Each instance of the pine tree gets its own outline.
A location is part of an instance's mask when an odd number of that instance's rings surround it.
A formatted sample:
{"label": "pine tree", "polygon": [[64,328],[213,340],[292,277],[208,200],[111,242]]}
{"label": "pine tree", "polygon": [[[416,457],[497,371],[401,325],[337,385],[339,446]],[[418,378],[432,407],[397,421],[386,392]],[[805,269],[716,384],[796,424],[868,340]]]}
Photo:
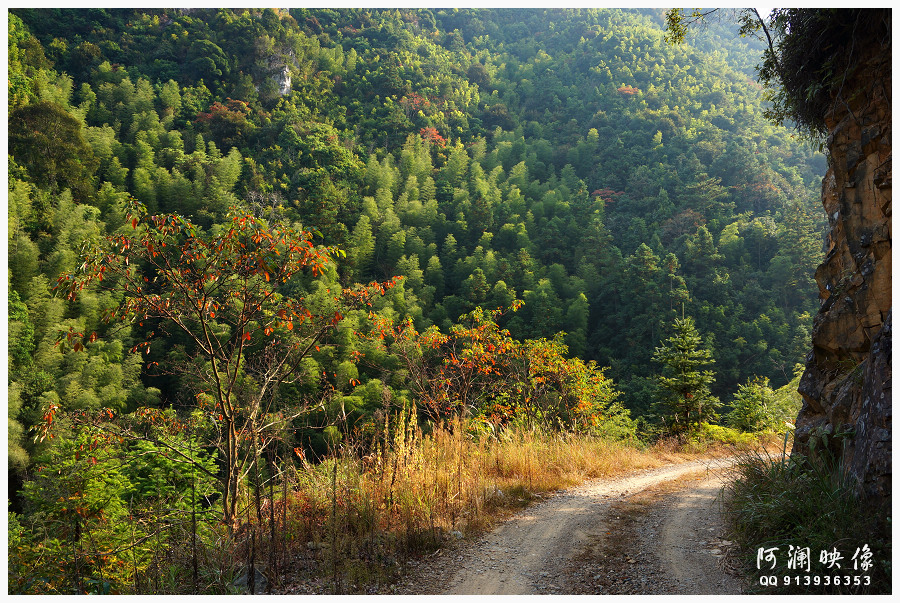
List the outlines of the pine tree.
{"label": "pine tree", "polygon": [[715,381],[713,372],[702,368],[714,363],[711,352],[703,347],[700,336],[691,317],[674,320],[675,334],[667,339],[663,346],[656,348],[653,360],[664,365],[664,374],[656,377],[663,397],[656,406],[661,417],[669,432],[680,438],[695,431],[701,423],[718,420],[716,409],[720,406],[719,400],[710,394],[710,385]]}

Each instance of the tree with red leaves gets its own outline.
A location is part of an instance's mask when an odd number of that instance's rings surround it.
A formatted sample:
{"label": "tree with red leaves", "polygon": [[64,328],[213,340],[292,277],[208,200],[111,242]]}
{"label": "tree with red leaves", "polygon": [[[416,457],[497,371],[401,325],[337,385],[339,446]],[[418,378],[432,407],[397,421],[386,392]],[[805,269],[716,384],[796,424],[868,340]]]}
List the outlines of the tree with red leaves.
{"label": "tree with red leaves", "polygon": [[447,140],[441,136],[437,129],[433,127],[425,127],[420,130],[420,134],[425,141],[435,144],[441,148],[446,148]]}
{"label": "tree with red leaves", "polygon": [[247,118],[252,112],[247,102],[228,98],[226,104],[216,101],[211,105],[208,112],[202,112],[198,114],[194,122],[201,131],[211,134],[215,141],[224,149],[244,146],[247,134],[254,129],[254,124]]}
{"label": "tree with red leaves", "polygon": [[[281,385],[298,380],[298,367],[328,332],[336,328],[348,308],[370,305],[373,297],[393,285],[393,281],[330,291],[326,301],[313,304],[293,295],[299,278],[321,276],[342,251],[313,244],[314,233],[278,222],[270,223],[234,209],[229,215],[230,222],[207,233],[177,214],[148,215],[143,205],[133,201],[129,208],[130,231],[110,235],[86,254],[85,261],[75,273],[61,275],[57,285],[72,299],[92,281],[118,294],[119,304],[107,311],[104,320],[159,324],[159,328],[182,331],[193,345],[194,352],[175,369],[187,374],[195,385],[198,403],[217,430],[225,467],[222,480],[224,521],[231,529],[237,526],[238,485],[261,451],[265,429],[290,419],[275,405]],[[93,341],[97,336],[70,332],[66,336],[78,350],[84,339]],[[156,333],[134,347],[148,354]]]}
{"label": "tree with red leaves", "polygon": [[[387,342],[404,364],[410,383],[429,419],[438,421],[453,417],[469,417],[508,386],[507,378],[512,372],[510,365],[517,353],[517,342],[511,338],[509,331],[500,328],[494,320],[502,314],[502,309],[485,311],[481,307],[477,308],[451,327],[448,334],[441,333],[437,326],[433,326],[420,333],[415,328],[410,318],[395,325],[391,318],[373,315],[374,337]],[[518,309],[522,302],[515,301],[512,310]]]}

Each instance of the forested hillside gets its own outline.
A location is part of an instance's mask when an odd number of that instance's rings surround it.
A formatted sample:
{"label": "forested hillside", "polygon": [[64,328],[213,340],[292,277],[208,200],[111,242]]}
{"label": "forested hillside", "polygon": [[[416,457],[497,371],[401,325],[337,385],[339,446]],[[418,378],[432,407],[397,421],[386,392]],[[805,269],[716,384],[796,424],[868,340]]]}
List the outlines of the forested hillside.
{"label": "forested hillside", "polygon": [[[456,416],[474,417],[486,434],[520,421],[574,431],[588,427],[606,436],[648,438],[665,430],[659,348],[690,322],[713,364],[708,394],[723,402],[719,415],[791,382],[808,348],[812,317],[818,306],[812,272],[820,257],[825,222],[817,203],[825,157],[763,117],[763,91],[752,75],[762,45],[714,25],[683,46],[667,45],[660,10],[13,9],[9,11],[9,457],[13,508],[59,518],[58,485],[43,470],[109,465],[104,490],[119,497],[108,518],[133,513],[130,504],[152,508],[162,496],[211,495],[239,497],[243,466],[209,444],[225,425],[261,427],[256,405],[230,416],[209,385],[218,361],[230,367],[234,394],[278,414],[278,435],[254,448],[256,473],[275,472],[275,456],[317,463],[343,441],[365,454],[388,445],[391,409],[407,409],[423,426]],[[236,332],[224,306],[204,306],[195,323],[179,323],[184,314],[140,307],[127,283],[133,261],[148,278],[142,297],[168,294],[209,251],[211,267],[232,245],[209,282],[252,266],[246,282],[259,283],[259,311]],[[168,437],[185,456],[112,469],[116,451],[92,454],[98,444],[83,432],[104,408],[110,419],[141,412],[113,444],[152,455],[164,445],[143,430],[150,415],[195,426]],[[296,359],[267,393],[250,353]],[[221,360],[194,336],[207,319],[220,348],[239,343]],[[189,465],[206,467],[206,482],[165,482]],[[158,281],[157,251],[185,268]],[[290,264],[306,235],[320,255]],[[53,417],[79,412],[51,439]],[[281,233],[264,252],[259,233]],[[267,348],[254,329],[281,342]],[[244,320],[246,304],[231,309]]]}

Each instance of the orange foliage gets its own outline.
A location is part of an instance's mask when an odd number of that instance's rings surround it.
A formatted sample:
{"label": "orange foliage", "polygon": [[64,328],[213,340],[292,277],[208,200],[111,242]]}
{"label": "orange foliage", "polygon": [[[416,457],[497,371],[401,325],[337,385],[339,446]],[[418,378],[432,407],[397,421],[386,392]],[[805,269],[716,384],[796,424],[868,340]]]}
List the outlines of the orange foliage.
{"label": "orange foliage", "polygon": [[[456,417],[470,417],[496,430],[514,421],[577,430],[598,427],[609,414],[628,414],[614,401],[618,396],[612,384],[592,362],[565,358],[567,349],[560,338],[518,341],[495,322],[504,310],[486,311],[478,307],[444,334],[435,325],[419,333],[409,318],[398,325],[379,315],[372,315],[374,339],[381,341],[403,360],[408,377],[424,412],[435,421]],[[515,311],[523,303],[517,300],[511,309]]]}
{"label": "orange foliage", "polygon": [[442,148],[446,147],[447,140],[439,134],[436,128],[432,127],[425,127],[420,130],[420,134],[426,142],[435,144]]}
{"label": "orange foliage", "polygon": [[[113,292],[120,302],[105,313],[105,321],[158,322],[162,328],[174,327],[192,340],[196,357],[208,364],[208,369],[197,369],[197,362],[187,362],[178,368],[216,401],[206,412],[220,421],[228,442],[225,448],[226,484],[223,500],[226,521],[232,526],[236,522],[237,483],[249,457],[239,452],[239,443],[259,434],[263,400],[271,399],[281,384],[298,379],[298,367],[318,341],[338,325],[347,309],[371,306],[374,297],[393,287],[397,280],[353,286],[333,291],[333,307],[314,312],[302,298],[293,297],[285,286],[300,274],[323,275],[341,250],[314,245],[312,233],[279,222],[268,223],[245,212],[232,209],[229,222],[220,232],[204,233],[184,217],[174,214],[148,215],[143,205],[132,200],[128,209],[131,232],[109,235],[88,253],[77,272],[60,276],[56,287],[73,300],[91,282]],[[253,377],[256,391],[252,396],[241,395],[238,375],[243,372]],[[62,336],[78,352],[84,345],[85,335],[71,329]],[[137,343],[131,350],[148,352],[156,334],[151,332],[146,341]],[[52,423],[52,409],[46,423]]]}

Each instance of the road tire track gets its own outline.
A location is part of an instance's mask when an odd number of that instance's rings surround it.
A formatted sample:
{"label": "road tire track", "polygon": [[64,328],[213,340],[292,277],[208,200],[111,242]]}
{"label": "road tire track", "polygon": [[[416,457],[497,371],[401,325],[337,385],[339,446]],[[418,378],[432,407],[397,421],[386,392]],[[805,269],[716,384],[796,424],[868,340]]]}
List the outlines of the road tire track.
{"label": "road tire track", "polygon": [[[687,522],[710,517],[716,511],[710,506],[721,486],[722,475],[731,465],[733,459],[703,459],[636,473],[621,478],[596,480],[559,492],[512,517],[472,544],[436,557],[418,565],[395,592],[405,594],[488,595],[543,594],[568,594],[583,590],[584,583],[573,578],[572,566],[578,564],[577,556],[610,533],[613,522],[608,513],[613,506],[644,490],[676,479],[692,472],[704,476],[697,495],[692,487],[675,506],[660,510],[661,515],[654,523],[667,527],[646,545],[659,550],[662,555],[645,551],[636,557],[658,555],[651,561],[666,568],[668,588],[681,592],[701,578],[692,571],[718,575],[715,556],[704,552],[712,561],[713,566],[699,564],[693,556],[674,554],[697,544],[690,535],[679,531],[678,526]],[[667,556],[660,547],[653,544],[661,545],[674,553]],[[641,562],[640,557],[625,561],[633,565]]]}

